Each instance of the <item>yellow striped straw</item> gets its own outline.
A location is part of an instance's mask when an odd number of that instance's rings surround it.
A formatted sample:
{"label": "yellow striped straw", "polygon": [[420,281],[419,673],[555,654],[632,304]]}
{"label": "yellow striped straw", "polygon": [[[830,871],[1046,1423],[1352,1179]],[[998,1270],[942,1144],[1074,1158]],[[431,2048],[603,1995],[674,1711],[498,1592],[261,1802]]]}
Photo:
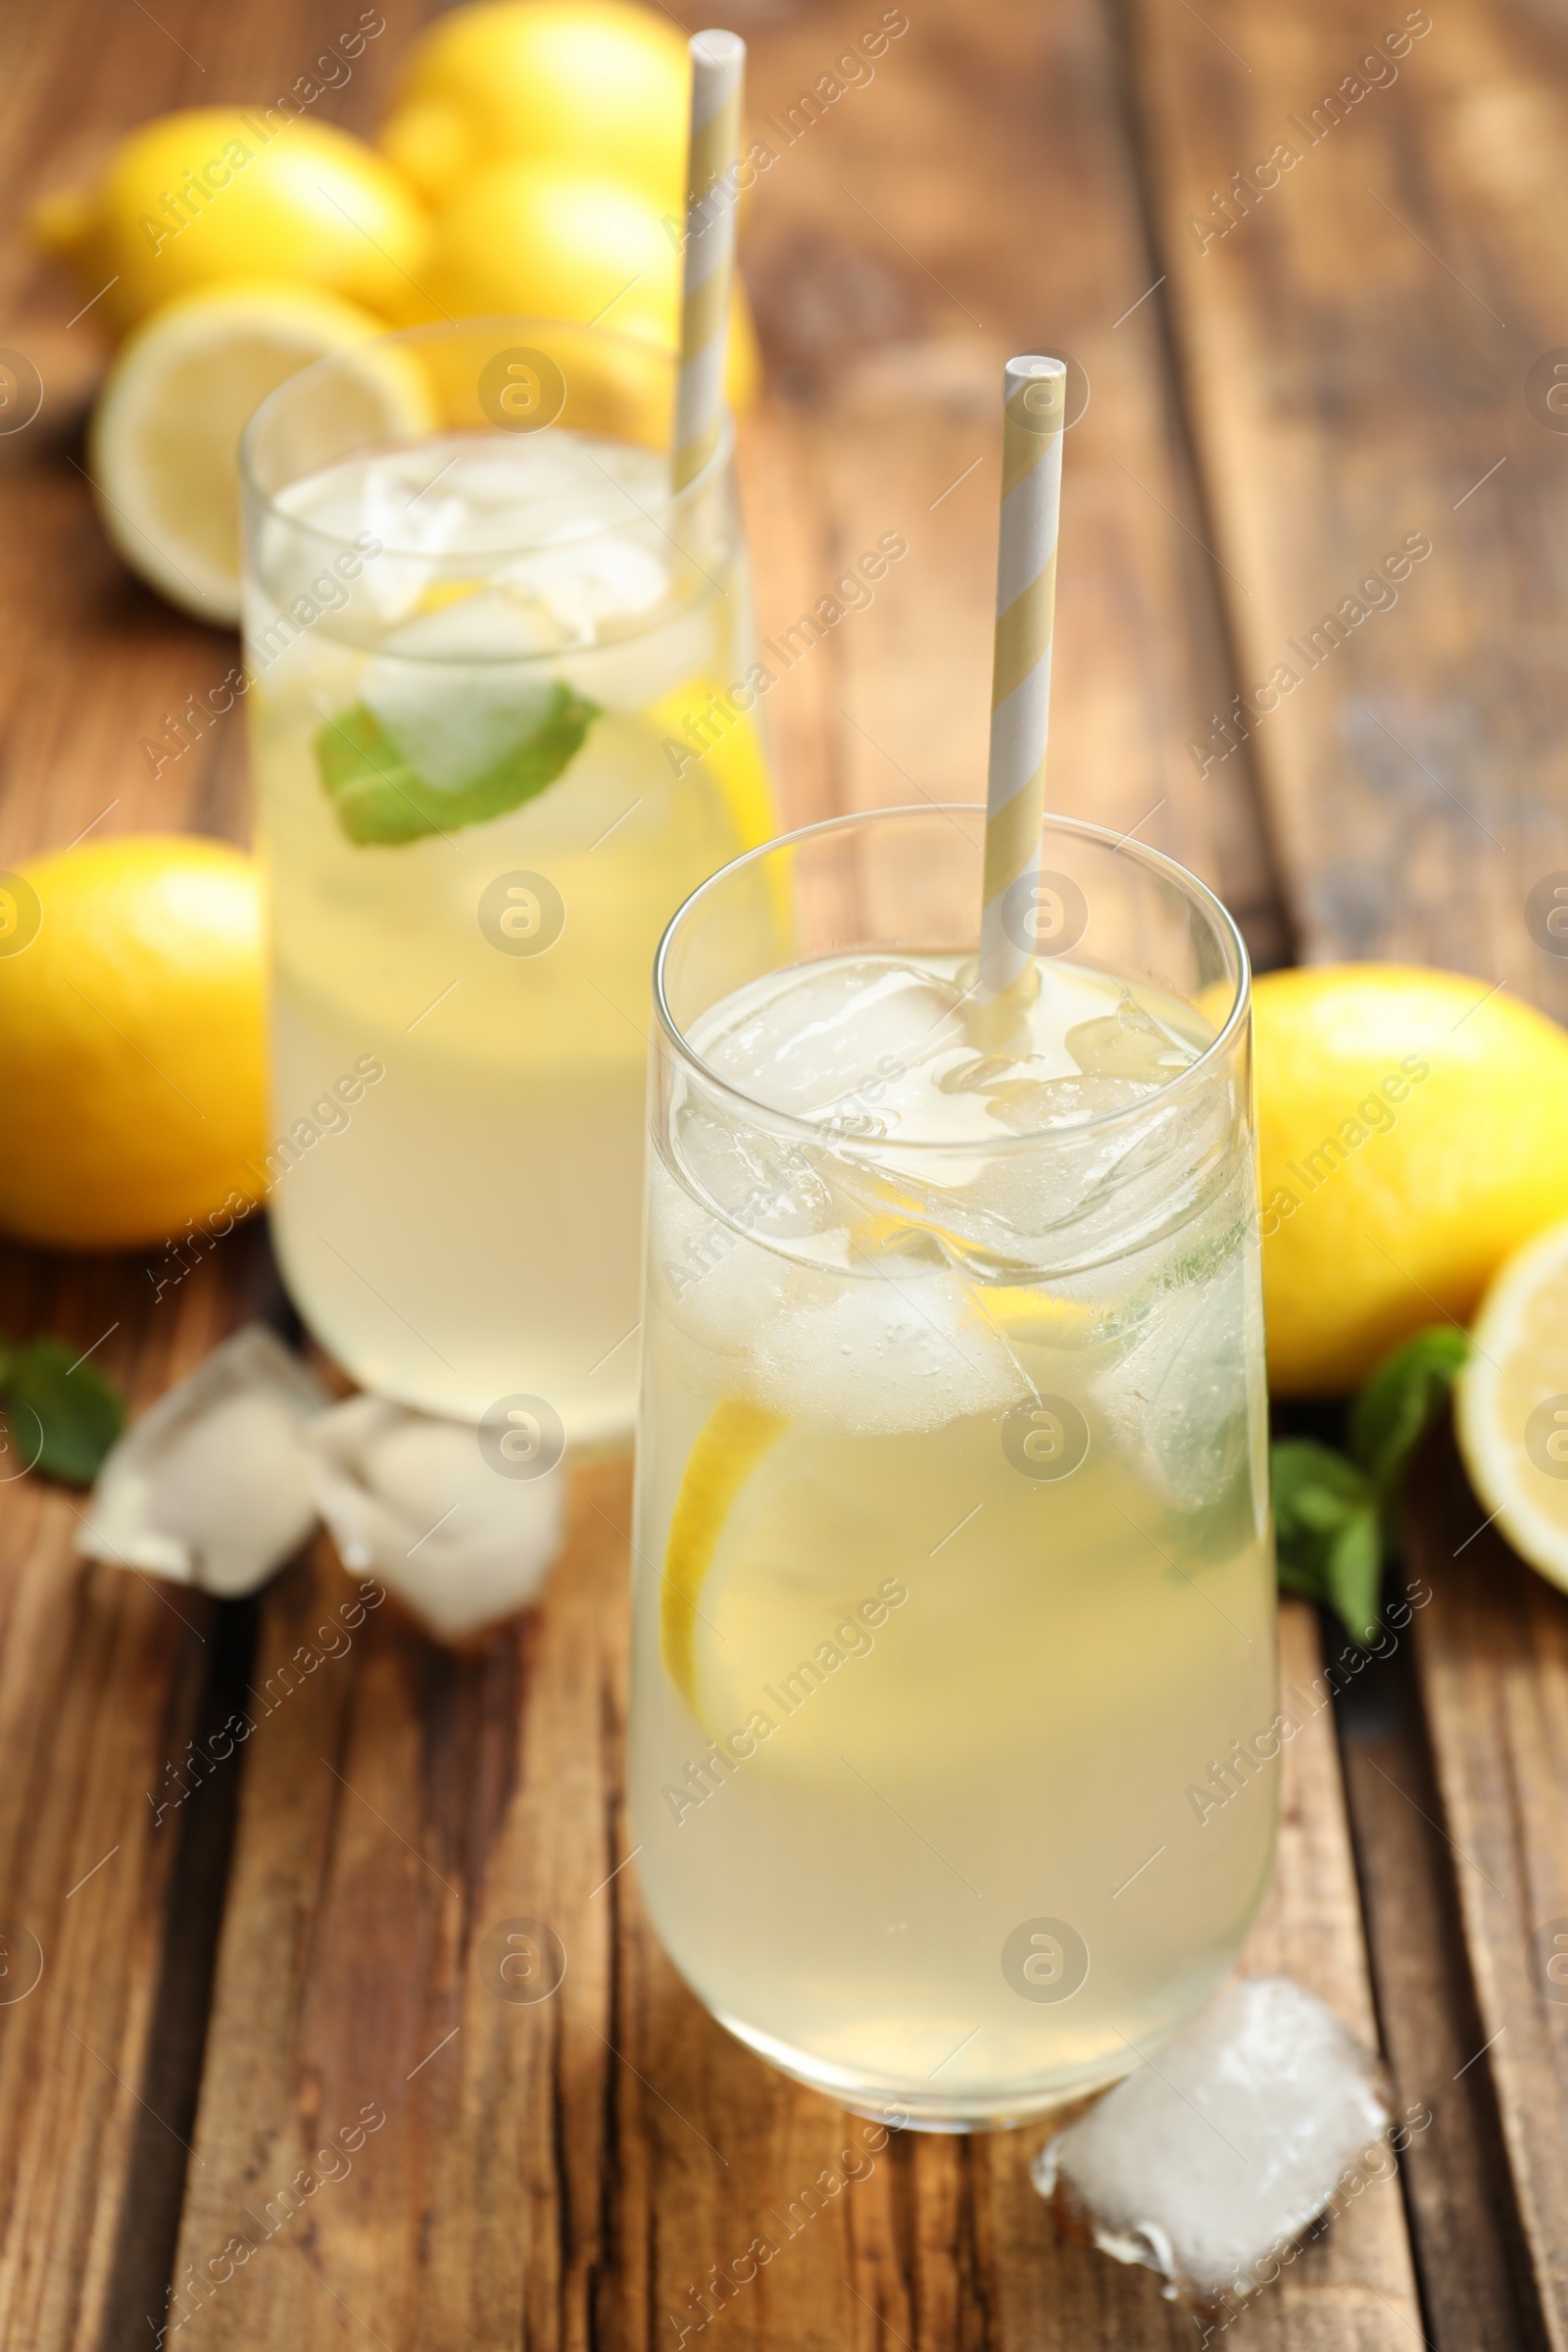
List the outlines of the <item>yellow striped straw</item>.
{"label": "yellow striped straw", "polygon": [[678,492],[699,473],[717,444],[722,415],[727,318],[733,269],[737,192],[735,169],[739,151],[746,44],[736,33],[710,28],[691,37],[692,82],[680,356],[672,484]]}
{"label": "yellow striped straw", "polygon": [[1038,866],[1043,818],[1065,399],[1066,367],[1058,358],[1024,356],[1008,360],[1004,372],[1003,470],[978,994],[982,1004],[1012,994],[1021,998],[1034,970],[1029,889],[1014,887]]}

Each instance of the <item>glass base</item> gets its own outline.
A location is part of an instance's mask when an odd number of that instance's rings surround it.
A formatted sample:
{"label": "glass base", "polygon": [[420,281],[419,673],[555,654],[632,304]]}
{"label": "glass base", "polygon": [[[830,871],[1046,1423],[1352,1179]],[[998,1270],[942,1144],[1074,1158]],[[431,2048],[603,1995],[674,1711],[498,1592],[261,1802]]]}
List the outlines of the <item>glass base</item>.
{"label": "glass base", "polygon": [[866,2082],[777,2040],[718,2008],[710,2013],[733,2035],[779,2072],[859,2116],[892,2129],[954,2134],[1017,2128],[1043,2119],[1105,2089],[1131,2072],[1139,2057],[1130,2049],[1104,2065],[1041,2082],[949,2098],[923,2084],[913,2087]]}

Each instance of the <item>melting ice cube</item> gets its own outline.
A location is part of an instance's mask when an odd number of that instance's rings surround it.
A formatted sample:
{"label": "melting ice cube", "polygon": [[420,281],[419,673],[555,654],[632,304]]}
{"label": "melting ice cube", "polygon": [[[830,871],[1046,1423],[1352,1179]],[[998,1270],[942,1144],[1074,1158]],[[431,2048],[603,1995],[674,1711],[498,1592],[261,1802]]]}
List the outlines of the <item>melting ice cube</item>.
{"label": "melting ice cube", "polygon": [[99,1473],[78,1545],[88,1556],[144,1570],[228,1596],[251,1592],[300,1548],[317,1522],[299,1435],[305,1423],[324,1408],[326,1396],[300,1362],[266,1326],[250,1325],[237,1332],[153,1405],[114,1446]]}
{"label": "melting ice cube", "polygon": [[[1240,1180],[1217,1198],[1200,1223],[1181,1230],[1174,1264],[1168,1257],[1146,1295],[1144,1329],[1120,1359],[1102,1376],[1098,1396],[1111,1430],[1152,1488],[1177,1511],[1204,1510],[1228,1492],[1246,1460],[1253,1433],[1249,1414],[1248,1365],[1256,1361],[1258,1310],[1246,1264],[1227,1238],[1250,1207],[1250,1170]],[[1192,1260],[1206,1248],[1216,1263],[1207,1280],[1193,1279]]]}
{"label": "melting ice cube", "polygon": [[762,1002],[737,1018],[733,999],[721,1008],[725,1025],[715,1036],[698,1032],[693,1039],[711,1070],[750,1098],[778,1110],[825,1124],[855,1121],[849,1133],[892,1132],[910,1099],[926,1111],[931,1092],[923,1081],[911,1090],[906,1081],[958,1037],[962,992],[956,982],[929,968],[881,957],[817,965],[790,975]]}
{"label": "melting ice cube", "polygon": [[1265,2258],[1283,2252],[1343,2193],[1393,2161],[1384,2135],[1391,2116],[1379,2066],[1325,2004],[1289,1979],[1264,1977],[1232,1985],[1149,2064],[1109,2091],[1086,2116],[1049,2142],[1032,2167],[1034,2182],[1071,2228],[1088,2233],[1104,2253],[1162,2272],[1167,2295],[1216,2310],[1257,2289]]}
{"label": "melting ice cube", "polygon": [[987,1089],[989,1115],[1016,1134],[1039,1134],[1054,1128],[1076,1126],[1107,1113],[1127,1108],[1152,1094],[1152,1087],[1133,1079],[1108,1075],[1033,1078],[1021,1075],[991,1084]]}
{"label": "melting ice cube", "polygon": [[372,1570],[442,1642],[464,1642],[535,1600],[561,1544],[564,1515],[565,1472],[559,1466],[540,1477],[514,1479],[498,1474],[481,1453],[475,1426],[425,1415],[383,1398],[361,1396],[324,1413],[308,1432],[309,1467],[317,1503],[350,1571]]}
{"label": "melting ice cube", "polygon": [[1079,1023],[1067,1029],[1063,1043],[1079,1067],[1088,1077],[1140,1080],[1154,1084],[1165,1083],[1198,1058],[1197,1049],[1152,1016],[1124,990],[1114,1012]]}
{"label": "melting ice cube", "polygon": [[1002,1412],[1029,1396],[1029,1383],[1008,1347],[954,1275],[917,1272],[906,1281],[882,1275],[838,1284],[823,1301],[787,1307],[756,1331],[746,1374],[760,1402],[785,1415],[873,1436],[933,1429],[958,1417]]}

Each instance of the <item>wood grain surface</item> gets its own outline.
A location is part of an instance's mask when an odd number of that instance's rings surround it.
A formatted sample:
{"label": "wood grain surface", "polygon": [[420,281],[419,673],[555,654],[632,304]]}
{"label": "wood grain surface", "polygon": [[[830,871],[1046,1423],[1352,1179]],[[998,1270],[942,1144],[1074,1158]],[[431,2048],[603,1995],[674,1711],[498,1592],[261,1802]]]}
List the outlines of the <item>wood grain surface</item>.
{"label": "wood grain surface", "polygon": [[[1568,443],[1539,378],[1563,340],[1561,140],[1568,122],[1568,30],[1539,11],[1471,4],[1379,11],[1339,3],[1287,18],[1229,0],[1197,16],[1159,0],[1129,0],[1144,156],[1197,445],[1225,564],[1220,580],[1248,694],[1284,662],[1300,680],[1248,723],[1302,956],[1386,956],[1456,967],[1568,1015],[1568,964],[1531,934],[1524,905],[1535,882],[1568,864],[1568,777],[1560,714],[1568,633],[1560,552],[1568,519]],[[1381,1978],[1414,2012],[1390,2030],[1410,2057],[1447,2047],[1456,2014],[1481,2028],[1433,2104],[1472,2165],[1488,2130],[1473,2101],[1500,2116],[1510,2168],[1482,2192],[1486,2224],[1523,2221],[1541,2320],[1480,2290],[1502,2267],[1522,2276],[1502,2235],[1473,2261],[1444,2217],[1463,2168],[1440,2180],[1425,2149],[1410,2164],[1416,2221],[1452,2284],[1432,2308],[1467,2343],[1512,2326],[1568,2344],[1568,2206],[1563,2072],[1567,2017],[1540,1974],[1541,1936],[1568,1908],[1568,1602],[1510,1560],[1456,1474],[1435,1480],[1413,1517],[1411,1558],[1438,1595],[1412,1629],[1438,1811],[1464,1928],[1457,1968],[1420,1963],[1420,1919],[1437,1924],[1415,1884],[1409,1909],[1380,1889],[1370,1908]],[[1398,1773],[1380,1789],[1370,1764],[1352,1778],[1368,1870],[1421,1837]],[[1432,542],[1391,603],[1357,588],[1411,532]],[[1326,613],[1342,615],[1344,643],[1313,645],[1306,634]],[[1271,188],[1251,165],[1297,148]],[[1456,2006],[1444,2018],[1437,1981],[1446,1974]],[[1237,169],[1252,191],[1219,203]]]}
{"label": "wood grain surface", "polygon": [[[1559,264],[1565,202],[1556,161],[1568,116],[1568,30],[1538,10],[1441,0],[1433,12],[1344,0],[1289,16],[1227,0],[1199,17],[1169,0],[1128,0],[1147,165],[1189,410],[1224,567],[1218,571],[1249,707],[1278,666],[1298,678],[1250,722],[1250,738],[1304,958],[1367,955],[1445,962],[1568,1010],[1568,965],[1535,946],[1523,916],[1532,882],[1568,861],[1568,759],[1558,718],[1568,619],[1558,550],[1568,521],[1568,440],[1526,405],[1528,371],[1563,333]],[[1432,543],[1405,579],[1360,597],[1360,585],[1413,533]],[[1228,228],[1217,202],[1238,171],[1259,188]],[[1344,641],[1315,651],[1307,632],[1336,615]],[[1271,189],[1251,165],[1298,149]],[[1196,713],[1192,737],[1224,748]]]}
{"label": "wood grain surface", "polygon": [[[1555,704],[1568,617],[1554,548],[1568,446],[1523,405],[1524,369],[1553,343],[1563,34],[1544,14],[1437,0],[1432,28],[1229,236],[1200,247],[1186,220],[1348,71],[1385,23],[1342,4],[1288,19],[1252,0],[935,1],[762,180],[745,252],[770,380],[740,453],[762,631],[790,622],[885,530],[910,553],[769,698],[787,817],[982,792],[997,494],[995,390],[1002,359],[1041,341],[1073,353],[1090,398],[1069,438],[1052,797],[1174,852],[1225,894],[1258,957],[1403,952],[1512,981],[1562,1011],[1561,974],[1523,930],[1522,892],[1568,854]],[[324,1542],[247,1610],[74,1559],[72,1503],[57,1491],[0,1482],[0,1903],[8,1969],[42,1951],[37,1988],[0,2007],[0,2335],[40,2352],[119,2352],[169,2326],[213,2346],[641,2347],[714,2336],[744,2352],[1062,2352],[1194,2342],[1152,2279],[1058,2239],[1026,2177],[1042,2129],[962,2142],[897,2134],[844,2177],[863,2127],[775,2077],[712,2024],[674,1976],[644,1921],[622,1829],[627,1477],[615,1464],[575,1478],[570,1540],[542,1608],[462,1661],[433,1650],[385,1605],[297,1683],[281,1668],[354,1593]],[[1247,1963],[1298,1976],[1391,2056],[1400,2094],[1434,2109],[1397,2187],[1373,2185],[1227,2334],[1260,2349],[1564,2342],[1562,2023],[1530,1978],[1530,1934],[1568,1909],[1561,1605],[1483,1537],[1418,1622],[1396,1731],[1345,1739],[1358,1845],[1352,1858],[1331,1708],[1290,1749],[1280,1870]],[[65,0],[0,21],[3,334],[46,378],[38,424],[0,445],[0,858],[154,825],[246,837],[243,741],[229,721],[153,781],[140,742],[232,660],[231,641],[171,614],[118,566],[92,515],[79,427],[104,348],[16,230],[24,201],[80,174],[127,124],[170,106],[252,98],[291,77],[339,24],[322,5]],[[248,1312],[281,1312],[260,1237],[244,1237],[157,1300],[146,1263],[3,1259],[0,1328],[72,1337],[144,1403]],[[1225,759],[1214,720],[1409,530],[1430,533],[1433,555]],[[752,45],[753,116],[783,111],[877,12],[837,0],[727,9]],[[487,1938],[522,1920],[559,1936],[566,1974],[547,2000],[506,1999]],[[155,1818],[167,1767],[234,1702],[256,1728],[190,1806]],[[320,115],[368,128],[422,8],[387,5],[388,27]],[[721,2297],[714,2278],[824,2171],[842,2185],[750,2286]],[[1412,1534],[1413,1558],[1433,1565],[1469,1506],[1450,1470]],[[1308,1689],[1321,1668],[1314,1623],[1286,1609],[1286,1675]]]}

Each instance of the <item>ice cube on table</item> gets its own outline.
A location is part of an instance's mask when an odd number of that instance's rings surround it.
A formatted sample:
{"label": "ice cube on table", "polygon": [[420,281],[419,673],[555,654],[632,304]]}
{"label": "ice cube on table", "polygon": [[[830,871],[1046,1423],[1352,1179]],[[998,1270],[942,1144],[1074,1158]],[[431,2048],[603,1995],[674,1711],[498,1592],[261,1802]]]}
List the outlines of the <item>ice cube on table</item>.
{"label": "ice cube on table", "polygon": [[1334,2201],[1394,2163],[1386,2135],[1391,2114],[1380,2066],[1323,2002],[1288,1978],[1246,1979],[1230,1987],[1156,2055],[1044,2148],[1032,2166],[1032,2180],[1066,2224],[1121,2262],[1145,2264],[1165,2276],[1167,2295],[1202,2308],[1222,2310],[1265,2284],[1265,2273]]}
{"label": "ice cube on table", "polygon": [[224,1343],[142,1415],[109,1452],[95,1485],[77,1545],[87,1556],[165,1576],[227,1597],[252,1592],[298,1550],[312,1533],[317,1516],[299,1437],[304,1424],[326,1406],[326,1395],[299,1361],[266,1326],[250,1324]]}
{"label": "ice cube on table", "polygon": [[566,1481],[562,1465],[533,1478],[510,1478],[493,1469],[480,1448],[476,1426],[422,1414],[384,1398],[362,1396],[336,1406],[314,1423],[308,1435],[309,1471],[316,1500],[349,1571],[373,1571],[440,1642],[461,1643],[535,1600],[562,1544]]}

